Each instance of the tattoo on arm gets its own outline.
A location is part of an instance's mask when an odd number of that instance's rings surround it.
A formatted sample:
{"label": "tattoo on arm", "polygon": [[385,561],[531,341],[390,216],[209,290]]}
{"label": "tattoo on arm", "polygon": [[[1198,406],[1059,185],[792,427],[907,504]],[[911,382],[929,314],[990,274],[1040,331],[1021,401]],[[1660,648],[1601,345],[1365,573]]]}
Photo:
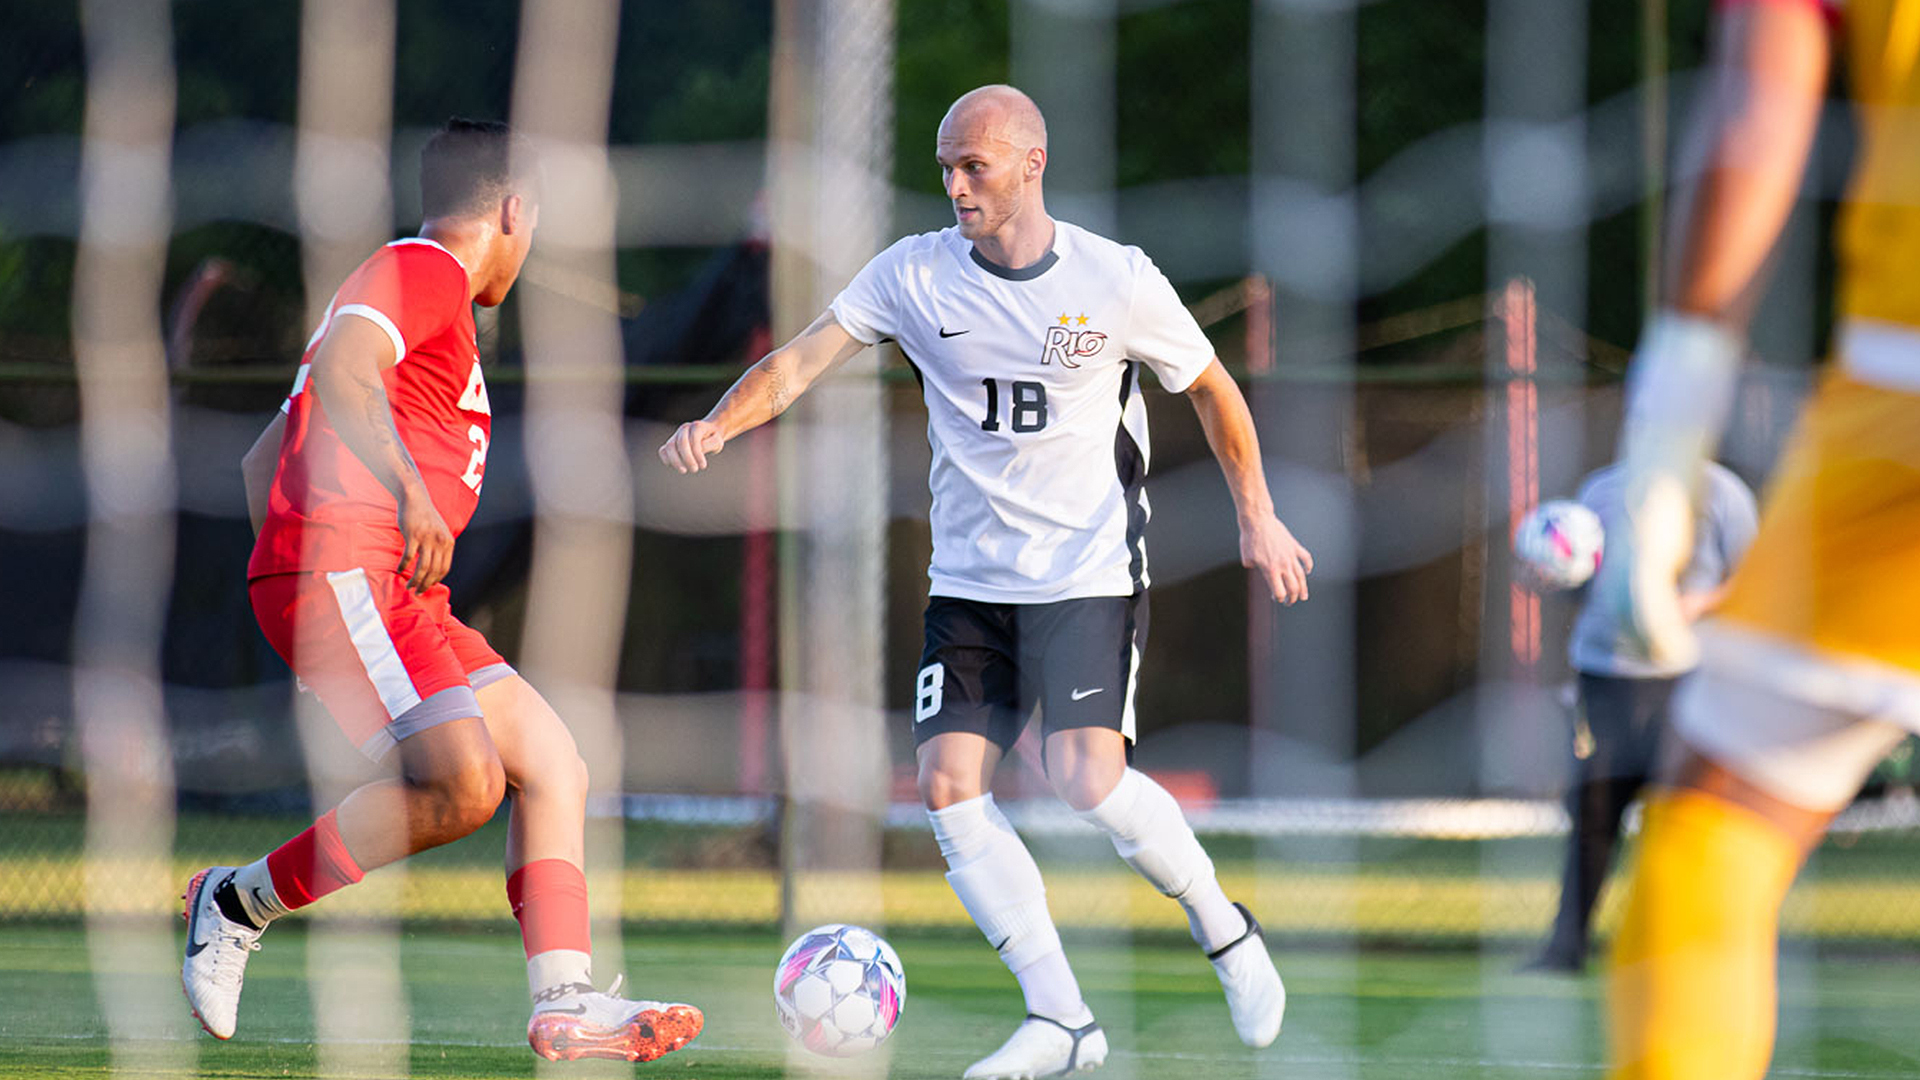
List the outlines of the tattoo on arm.
{"label": "tattoo on arm", "polygon": [[784,412],[792,400],[785,374],[778,367],[770,366],[766,369],[768,401],[772,412],[776,416]]}
{"label": "tattoo on arm", "polygon": [[393,423],[390,404],[386,400],[383,387],[376,381],[356,377],[355,382],[361,392],[361,399],[369,432],[381,445],[380,450],[389,450],[400,441]]}
{"label": "tattoo on arm", "polygon": [[804,381],[796,390],[794,384],[796,359],[776,352],[765,357],[747,369],[729,388],[706,418],[736,435],[780,416],[806,388]]}
{"label": "tattoo on arm", "polygon": [[[370,380],[364,374],[355,372],[353,381],[360,394],[366,422],[366,432],[376,445],[370,448],[383,457],[390,455],[403,464],[405,470],[418,475],[418,469],[396,427],[383,383],[376,373]],[[394,480],[403,481],[403,475],[395,475]]]}

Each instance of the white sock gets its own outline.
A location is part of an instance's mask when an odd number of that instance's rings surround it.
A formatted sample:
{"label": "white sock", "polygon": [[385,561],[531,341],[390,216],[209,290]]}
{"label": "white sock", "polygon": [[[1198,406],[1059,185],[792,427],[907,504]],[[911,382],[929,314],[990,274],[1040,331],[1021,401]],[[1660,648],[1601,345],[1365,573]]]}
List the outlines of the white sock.
{"label": "white sock", "polygon": [[1077,981],[1062,950],[1055,950],[1014,974],[1021,988],[1028,1012],[1042,1016],[1071,1028],[1081,1027],[1093,1021],[1093,1014],[1081,997]]}
{"label": "white sock", "polygon": [[1171,794],[1145,774],[1129,767],[1113,790],[1099,805],[1079,816],[1107,832],[1118,854],[1160,892],[1179,901],[1188,916],[1192,937],[1209,953],[1230,943],[1247,932],[1246,920],[1227,898],[1218,883],[1213,866]]}
{"label": "white sock", "polygon": [[950,868],[947,878],[958,898],[1019,981],[1028,1011],[1074,1026],[1092,1021],[1046,905],[1044,886],[1036,862],[988,793],[929,813],[936,840]]}
{"label": "white sock", "polygon": [[552,1007],[562,1000],[580,992],[581,986],[591,989],[590,954],[578,950],[552,949],[534,955],[527,960],[528,984],[536,1012]]}
{"label": "white sock", "polygon": [[281,902],[275,891],[266,858],[261,858],[236,870],[234,880],[236,896],[242,907],[256,924],[263,927],[273,920],[289,913],[289,909]]}

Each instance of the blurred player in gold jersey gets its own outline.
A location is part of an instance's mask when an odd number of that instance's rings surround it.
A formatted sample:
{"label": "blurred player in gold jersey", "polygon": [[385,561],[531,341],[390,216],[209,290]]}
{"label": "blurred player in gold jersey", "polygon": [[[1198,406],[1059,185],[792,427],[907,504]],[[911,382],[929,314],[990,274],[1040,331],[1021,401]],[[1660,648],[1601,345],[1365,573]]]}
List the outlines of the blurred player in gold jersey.
{"label": "blurred player in gold jersey", "polygon": [[[1609,997],[1615,1078],[1746,1078],[1763,1076],[1772,1052],[1776,1006],[1775,958],[1780,904],[1803,858],[1880,758],[1920,722],[1920,279],[1920,0],[1722,0],[1716,13],[1708,120],[1694,148],[1706,155],[1676,219],[1663,310],[1649,325],[1633,365],[1623,454],[1629,474],[1627,524],[1609,539],[1596,599],[1616,605],[1629,638],[1651,658],[1702,658],[1699,674],[1679,693],[1673,723],[1680,745],[1647,809],[1638,869],[1625,921],[1615,941]],[[1703,460],[1718,440],[1731,403],[1746,317],[1757,298],[1763,268],[1800,186],[1834,57],[1845,67],[1860,141],[1839,224],[1839,290],[1832,360],[1773,476],[1756,539],[1714,617],[1690,633],[1674,591]]]}

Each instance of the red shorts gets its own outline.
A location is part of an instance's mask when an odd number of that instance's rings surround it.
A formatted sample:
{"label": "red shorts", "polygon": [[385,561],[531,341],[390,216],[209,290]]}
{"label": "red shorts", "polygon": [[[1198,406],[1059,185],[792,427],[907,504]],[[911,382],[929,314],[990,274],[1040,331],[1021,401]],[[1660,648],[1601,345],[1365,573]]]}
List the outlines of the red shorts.
{"label": "red shorts", "polygon": [[397,572],[356,569],[337,572],[314,571],[263,576],[249,582],[250,599],[263,634],[304,684],[318,695],[347,736],[367,755],[378,760],[403,738],[440,723],[481,715],[474,691],[515,672],[479,633],[450,615],[448,587],[438,584],[423,596],[410,592]]}

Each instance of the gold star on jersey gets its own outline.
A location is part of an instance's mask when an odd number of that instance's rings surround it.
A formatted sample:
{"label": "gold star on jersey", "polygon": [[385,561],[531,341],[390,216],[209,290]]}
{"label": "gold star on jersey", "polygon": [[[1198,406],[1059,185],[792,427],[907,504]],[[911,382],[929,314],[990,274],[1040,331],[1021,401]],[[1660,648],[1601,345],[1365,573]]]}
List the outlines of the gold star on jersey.
{"label": "gold star on jersey", "polygon": [[1105,349],[1109,335],[1098,331],[1069,329],[1073,325],[1084,327],[1089,324],[1089,315],[1081,314],[1073,318],[1061,314],[1057,325],[1045,327],[1040,362],[1047,365],[1056,361],[1070,368],[1080,368],[1082,360],[1097,356]]}

